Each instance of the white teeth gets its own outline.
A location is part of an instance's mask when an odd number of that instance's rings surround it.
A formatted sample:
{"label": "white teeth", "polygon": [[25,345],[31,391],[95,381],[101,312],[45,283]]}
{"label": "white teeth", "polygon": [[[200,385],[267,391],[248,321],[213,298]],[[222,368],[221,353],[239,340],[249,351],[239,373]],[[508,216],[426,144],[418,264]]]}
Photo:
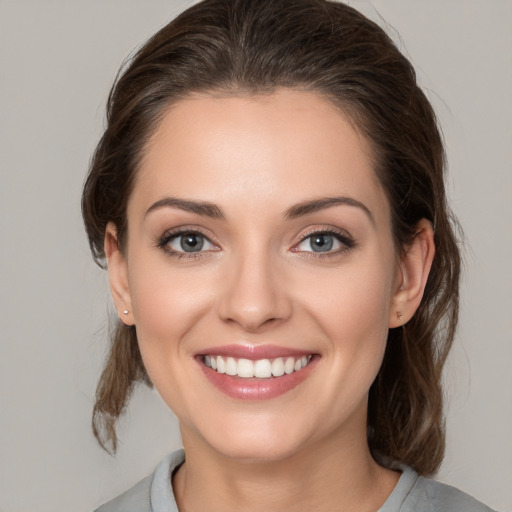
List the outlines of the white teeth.
{"label": "white teeth", "polygon": [[239,377],[250,378],[254,377],[255,375],[254,365],[253,361],[246,359],[239,359],[238,362],[238,369],[237,374]]}
{"label": "white teeth", "polygon": [[255,361],[254,366],[254,376],[258,378],[268,378],[272,376],[271,363],[269,359],[263,359]]}
{"label": "white teeth", "polygon": [[290,374],[293,373],[295,364],[295,361],[293,357],[288,357],[284,365],[284,370],[286,374]]}
{"label": "white teeth", "polygon": [[278,377],[282,376],[285,372],[285,370],[283,358],[276,358],[272,363],[272,374],[274,377]]}
{"label": "white teeth", "polygon": [[204,355],[204,364],[220,373],[224,373],[228,375],[235,376],[242,378],[261,378],[280,377],[286,374],[288,375],[307,366],[311,360],[312,355],[299,357],[289,357],[285,358],[281,357],[272,360],[268,359],[261,359],[253,361],[249,359],[208,355]]}
{"label": "white teeth", "polygon": [[233,375],[231,376],[237,375],[237,361],[232,357],[227,357],[226,361],[225,370],[227,375]]}

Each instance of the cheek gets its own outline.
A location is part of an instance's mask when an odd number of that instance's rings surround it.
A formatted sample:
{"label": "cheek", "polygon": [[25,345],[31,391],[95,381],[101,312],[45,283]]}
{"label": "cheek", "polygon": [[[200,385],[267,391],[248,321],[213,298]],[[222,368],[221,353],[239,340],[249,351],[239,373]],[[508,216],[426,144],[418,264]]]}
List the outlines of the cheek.
{"label": "cheek", "polygon": [[393,275],[389,266],[379,265],[377,260],[373,260],[371,265],[361,264],[348,266],[337,271],[305,281],[303,277],[304,289],[317,290],[314,294],[309,293],[307,300],[311,307],[322,320],[318,322],[325,325],[334,333],[338,333],[342,336],[349,333],[357,337],[358,332],[363,337],[367,331],[376,329],[380,332],[387,332],[389,312],[392,302],[392,291]]}
{"label": "cheek", "polygon": [[313,301],[309,300],[309,310],[317,325],[321,327],[330,343],[329,351],[333,361],[333,377],[330,381],[340,386],[339,378],[343,379],[345,385],[352,389],[357,396],[367,391],[379,370],[385,350],[388,332],[388,323],[390,306],[392,302],[392,290],[393,276],[388,267],[377,264],[375,259],[372,266],[365,265],[353,266],[346,272],[340,271],[323,282],[323,294],[316,293]]}
{"label": "cheek", "polygon": [[177,271],[163,258],[153,258],[153,262],[149,261],[142,266],[134,265],[130,272],[130,285],[134,315],[140,347],[147,359],[165,354],[177,353],[182,347],[181,341],[186,337],[188,331],[194,327],[208,312],[212,297],[213,284],[208,282],[209,277],[200,272],[187,270]]}
{"label": "cheek", "polygon": [[163,399],[182,421],[189,416],[190,404],[198,400],[188,400],[194,392],[190,379],[190,342],[199,323],[210,314],[213,284],[204,281],[208,278],[199,272],[177,271],[163,258],[153,258],[153,262],[148,258],[142,266],[132,265],[130,276],[130,285],[134,315],[139,346],[144,365],[152,382]]}

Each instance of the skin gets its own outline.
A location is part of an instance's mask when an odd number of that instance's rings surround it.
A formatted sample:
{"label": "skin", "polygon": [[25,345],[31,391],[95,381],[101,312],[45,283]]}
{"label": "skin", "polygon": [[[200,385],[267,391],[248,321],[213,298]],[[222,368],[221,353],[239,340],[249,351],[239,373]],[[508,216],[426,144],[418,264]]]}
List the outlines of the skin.
{"label": "skin", "polygon": [[[152,383],[179,419],[187,460],[172,481],[180,510],[320,510],[377,510],[395,487],[399,474],[378,466],[369,453],[366,436],[368,390],[382,363],[388,329],[405,323],[414,313],[420,301],[434,252],[432,229],[427,221],[420,222],[412,245],[398,252],[392,240],[389,202],[373,170],[370,145],[329,101],[311,92],[281,90],[265,96],[196,95],[169,108],[149,143],[128,204],[128,242],[124,252],[118,248],[115,225],[108,224],[105,243],[114,302],[125,323],[136,325],[141,353]],[[224,344],[271,344],[315,353],[315,365],[301,385],[271,400],[252,401],[231,399],[213,386],[203,375],[196,354]],[[206,237],[202,252],[181,253],[180,237],[169,241],[169,230],[183,229],[202,233]],[[213,204],[223,215],[212,217],[170,205],[152,206],[168,197]],[[299,216],[287,217],[293,207],[304,202],[341,196],[361,204],[333,204]],[[311,247],[311,232],[335,232],[343,237],[330,252],[320,254]]]}

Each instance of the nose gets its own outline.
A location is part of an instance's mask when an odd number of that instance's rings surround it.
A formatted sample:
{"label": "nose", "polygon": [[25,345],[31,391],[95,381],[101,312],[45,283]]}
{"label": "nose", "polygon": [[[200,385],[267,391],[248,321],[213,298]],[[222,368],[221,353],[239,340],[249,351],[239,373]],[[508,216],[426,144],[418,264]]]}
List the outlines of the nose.
{"label": "nose", "polygon": [[244,255],[231,262],[226,274],[219,300],[219,315],[223,321],[239,325],[242,329],[248,332],[257,332],[263,330],[269,326],[283,322],[291,316],[292,310],[292,301],[288,294],[283,271],[268,253],[259,250],[257,254]]}

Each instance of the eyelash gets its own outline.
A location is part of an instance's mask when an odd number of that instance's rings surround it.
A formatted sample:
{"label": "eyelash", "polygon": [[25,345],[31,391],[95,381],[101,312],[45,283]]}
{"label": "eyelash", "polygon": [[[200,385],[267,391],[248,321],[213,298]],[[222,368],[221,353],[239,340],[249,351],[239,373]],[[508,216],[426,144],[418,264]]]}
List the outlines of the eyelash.
{"label": "eyelash", "polygon": [[343,246],[338,249],[330,251],[322,252],[307,251],[291,250],[294,252],[303,252],[304,257],[313,258],[325,258],[334,257],[351,250],[356,246],[356,241],[346,232],[329,227],[324,229],[313,229],[305,234],[294,248],[305,242],[309,238],[320,235],[326,235],[331,236]]}
{"label": "eyelash", "polygon": [[[356,246],[356,241],[344,231],[336,230],[332,228],[326,229],[314,229],[306,233],[297,244],[292,247],[292,252],[301,253],[306,257],[313,258],[326,258],[335,256],[349,251]],[[185,235],[198,235],[206,241],[214,246],[218,247],[210,238],[200,231],[196,229],[187,229],[181,228],[176,230],[168,231],[164,235],[157,239],[156,246],[161,249],[168,255],[177,259],[186,258],[194,258],[203,257],[206,251],[186,252],[179,251],[169,248],[168,243]],[[310,251],[302,251],[295,249],[301,244],[315,235],[326,235],[331,236],[344,246],[333,251],[320,252]]]}
{"label": "eyelash", "polygon": [[206,251],[187,252],[174,250],[168,246],[169,243],[185,235],[197,235],[201,237],[206,241],[216,247],[216,244],[210,240],[210,238],[200,231],[196,229],[179,228],[179,229],[168,231],[163,236],[158,239],[156,244],[158,248],[162,249],[167,255],[178,259],[185,258],[194,258],[203,257]]}

